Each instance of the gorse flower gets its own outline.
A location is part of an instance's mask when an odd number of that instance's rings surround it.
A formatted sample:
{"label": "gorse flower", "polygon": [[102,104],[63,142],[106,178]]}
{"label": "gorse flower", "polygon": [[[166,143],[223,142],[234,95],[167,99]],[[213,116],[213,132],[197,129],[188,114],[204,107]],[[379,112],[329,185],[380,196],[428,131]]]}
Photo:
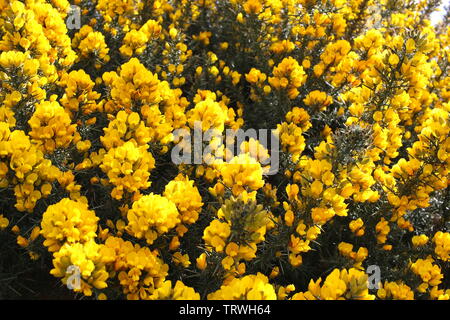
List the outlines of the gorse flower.
{"label": "gorse flower", "polygon": [[42,229],[41,234],[45,237],[44,245],[49,247],[49,251],[58,251],[62,244],[67,243],[84,243],[94,239],[96,235],[98,225],[97,224],[99,218],[96,216],[94,211],[88,209],[87,203],[80,201],[76,201],[65,198],[56,204],[48,207],[43,216],[41,226]]}
{"label": "gorse flower", "polygon": [[296,60],[291,57],[284,59],[280,64],[273,69],[273,77],[269,77],[269,82],[272,87],[278,90],[282,89],[287,90],[288,97],[291,99],[295,99],[299,95],[299,91],[297,89],[305,83],[307,77],[304,71],[302,66],[300,66]]}
{"label": "gorse flower", "polygon": [[373,300],[376,296],[368,294],[367,281],[367,276],[363,271],[355,270],[357,269],[341,270],[335,269],[324,281],[323,285],[321,285],[321,278],[315,282],[312,279],[308,287],[308,291],[304,293],[299,293],[293,296],[292,299],[297,300],[343,300],[347,299],[366,300]]}
{"label": "gorse flower", "polygon": [[99,289],[103,289],[107,287],[106,281],[109,276],[104,264],[102,262],[99,250],[100,246],[92,239],[85,243],[81,243],[77,242],[72,244],[67,243],[62,246],[54,255],[53,263],[54,267],[50,272],[54,276],[62,278],[62,282],[66,284],[70,277],[74,272],[80,276],[80,280],[79,287],[73,286],[74,291],[78,291],[88,296],[92,295],[92,287]]}
{"label": "gorse flower", "polygon": [[194,185],[194,181],[180,175],[176,179],[168,183],[165,187],[164,193],[163,194],[167,199],[175,204],[181,216],[181,221],[186,224],[193,224],[198,220],[199,214],[203,205],[201,196],[197,189]]}
{"label": "gorse flower", "polygon": [[245,190],[253,191],[262,188],[264,184],[263,177],[263,170],[259,162],[248,154],[244,153],[237,156],[227,163],[222,163],[217,165],[219,171],[221,176],[221,181],[226,187],[231,188],[234,195],[238,195]]}
{"label": "gorse flower", "polygon": [[172,283],[170,280],[164,282],[160,288],[156,289],[149,299],[156,300],[200,300],[200,295],[192,288],[187,286],[178,280],[172,288]]}
{"label": "gorse flower", "polygon": [[36,106],[34,114],[28,122],[31,128],[29,135],[36,144],[46,153],[53,153],[58,148],[65,148],[69,147],[71,143],[77,143],[80,139],[78,132],[76,130],[76,125],[71,123],[70,115],[55,101],[44,101]]}
{"label": "gorse flower", "polygon": [[108,184],[112,184],[114,187],[111,193],[113,197],[120,200],[123,196],[124,192],[135,193],[141,189],[145,189],[149,187],[151,183],[149,180],[150,172],[154,167],[155,161],[152,155],[147,149],[147,145],[138,146],[132,141],[127,141],[123,145],[110,149],[104,156],[100,168],[109,176]]}
{"label": "gorse flower", "polygon": [[222,286],[218,291],[211,293],[207,298],[211,300],[276,300],[276,293],[274,287],[268,282],[268,278],[259,272],[257,275],[249,275],[240,279],[236,278],[232,280],[229,284]]}
{"label": "gorse flower", "polygon": [[142,196],[138,201],[134,202],[132,208],[128,211],[127,216],[129,223],[127,227],[129,233],[138,238],[145,238],[148,244],[152,244],[160,234],[166,233],[180,222],[180,217],[176,205],[167,198],[153,194]]}
{"label": "gorse flower", "polygon": [[381,299],[405,300],[413,300],[414,298],[414,293],[411,289],[411,288],[406,285],[402,283],[390,282],[386,282],[377,292],[377,296]]}
{"label": "gorse flower", "polygon": [[[431,23],[430,16],[437,7],[436,1],[403,1],[303,0],[141,1],[104,0],[88,1],[0,0],[0,249],[1,297],[30,296],[15,270],[29,269],[31,275],[46,270],[75,294],[101,299],[322,299],[450,299],[448,284],[450,249],[449,201],[450,153],[449,27],[445,22]],[[369,277],[369,266],[378,266],[381,271]],[[183,162],[175,160],[182,146]]]}

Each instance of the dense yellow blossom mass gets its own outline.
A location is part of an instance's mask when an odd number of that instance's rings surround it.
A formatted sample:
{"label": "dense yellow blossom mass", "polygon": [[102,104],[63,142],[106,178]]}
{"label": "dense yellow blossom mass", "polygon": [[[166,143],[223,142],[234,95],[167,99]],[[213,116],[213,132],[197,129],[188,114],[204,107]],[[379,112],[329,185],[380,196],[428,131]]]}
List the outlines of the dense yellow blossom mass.
{"label": "dense yellow blossom mass", "polygon": [[[99,299],[195,300],[200,299],[301,300],[450,299],[450,44],[449,7],[440,23],[432,23],[429,16],[441,5],[439,0],[155,0],[0,0],[0,275],[0,297],[13,296],[26,287],[19,284],[23,269],[47,270],[63,292]],[[182,163],[173,160],[182,145]],[[45,295],[46,287],[26,291]],[[239,129],[250,135],[234,140]],[[268,131],[278,138],[267,141]]]}

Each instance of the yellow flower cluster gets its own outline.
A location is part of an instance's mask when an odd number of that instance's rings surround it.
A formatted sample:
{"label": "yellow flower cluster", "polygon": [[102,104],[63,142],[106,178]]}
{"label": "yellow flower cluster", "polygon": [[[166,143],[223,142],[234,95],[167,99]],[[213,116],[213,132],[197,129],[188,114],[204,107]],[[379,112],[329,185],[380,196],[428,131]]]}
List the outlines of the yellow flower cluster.
{"label": "yellow flower cluster", "polygon": [[274,287],[268,282],[268,278],[264,275],[259,273],[255,275],[248,275],[244,277],[231,280],[228,284],[223,286],[218,290],[208,295],[208,300],[276,300],[277,296]]}
{"label": "yellow flower cluster", "polygon": [[433,240],[433,241],[435,245],[435,252],[438,257],[442,260],[448,262],[450,259],[450,234],[439,231],[434,235]]}
{"label": "yellow flower cluster", "polygon": [[269,94],[272,90],[270,86],[266,84],[267,76],[266,74],[255,68],[252,68],[249,73],[245,75],[246,77],[247,82],[257,87],[258,88],[256,88],[252,86],[251,91],[250,98],[254,101],[259,101],[261,100],[260,96],[263,91],[265,95],[266,94]]}
{"label": "yellow flower cluster", "polygon": [[[53,269],[49,272],[56,277],[60,278],[63,283],[76,292],[81,292],[88,297],[92,295],[92,288],[101,289],[108,287],[106,281],[109,277],[102,259],[100,252],[101,245],[96,244],[97,231],[99,218],[95,214],[95,212],[89,209],[85,199],[81,198],[76,201],[65,198],[56,204],[49,206],[43,215],[40,232],[45,238],[44,244],[53,255]],[[34,238],[32,233],[30,240]]]}
{"label": "yellow flower cluster", "polygon": [[[310,212],[314,223],[321,225],[325,224],[332,219],[335,215],[342,216],[347,216],[348,209],[345,200],[348,195],[343,190],[339,191],[339,189],[335,187],[336,183],[336,178],[332,170],[332,164],[325,159],[319,160],[313,160],[308,158],[307,160],[299,163],[303,170],[294,172],[294,181],[298,179],[302,187],[301,191],[303,195],[310,198],[315,205]],[[305,206],[305,203],[299,202],[300,207]]]}
{"label": "yellow flower cluster", "polygon": [[194,181],[186,177],[180,175],[166,185],[163,193],[164,197],[175,204],[181,216],[181,222],[187,224],[192,224],[196,222],[199,218],[199,214],[203,205],[201,196],[198,190],[194,185]]}
{"label": "yellow flower cluster", "polygon": [[95,83],[92,81],[90,76],[83,70],[75,70],[64,74],[61,78],[59,85],[63,87],[65,92],[62,98],[59,100],[61,104],[69,113],[71,119],[74,119],[77,113],[81,113],[87,115],[99,110],[99,107],[96,101],[100,98],[101,94],[93,90]]}
{"label": "yellow flower cluster", "polygon": [[294,100],[299,94],[298,88],[303,85],[306,81],[307,77],[303,69],[296,60],[291,57],[283,59],[273,70],[273,77],[269,77],[268,81],[273,88],[277,90],[286,90],[289,98]]}
{"label": "yellow flower cluster", "polygon": [[139,239],[145,238],[148,244],[152,244],[159,235],[166,233],[180,222],[180,215],[175,204],[165,197],[151,193],[150,195],[142,196],[139,200],[134,202],[132,207],[127,214],[128,223],[127,230],[130,234]]}
{"label": "yellow flower cluster", "polygon": [[362,262],[367,258],[368,254],[368,249],[364,247],[360,247],[357,252],[353,251],[353,245],[345,242],[341,242],[338,246],[338,249],[341,255],[348,258],[352,259],[356,263],[352,266],[357,269],[361,269]]}
{"label": "yellow flower cluster", "polygon": [[53,262],[54,268],[49,272],[56,277],[62,278],[61,281],[67,285],[70,279],[72,275],[80,275],[80,283],[69,283],[69,285],[72,285],[75,292],[81,292],[87,296],[92,296],[92,287],[99,289],[103,289],[107,287],[106,279],[108,279],[109,275],[105,268],[100,252],[100,246],[92,239],[84,243],[75,242],[71,243],[67,242],[56,252],[54,254]]}
{"label": "yellow flower cluster", "polygon": [[381,299],[405,300],[414,300],[414,293],[409,286],[408,286],[403,283],[389,282],[385,282],[377,292],[377,296]]}
{"label": "yellow flower cluster", "polygon": [[422,234],[418,236],[414,236],[411,241],[412,241],[413,246],[418,247],[423,246],[427,244],[429,239],[426,235]]}
{"label": "yellow flower cluster", "polygon": [[364,223],[362,219],[361,218],[357,218],[359,219],[353,220],[349,223],[349,228],[356,236],[360,237],[364,235],[365,231]]}
{"label": "yellow flower cluster", "polygon": [[296,163],[299,159],[306,146],[302,128],[297,125],[298,124],[292,123],[288,123],[284,122],[277,126],[277,134],[279,135],[280,141],[284,151],[288,153],[292,156],[292,161]]}
{"label": "yellow flower cluster", "polygon": [[248,153],[243,153],[235,157],[226,163],[220,163],[216,165],[217,169],[220,173],[220,182],[216,185],[216,189],[224,186],[230,189],[236,197],[244,191],[249,191],[249,192],[257,190],[264,186],[263,174],[263,170],[260,163]]}
{"label": "yellow flower cluster", "polygon": [[133,56],[134,54],[139,55],[143,53],[146,48],[147,44],[151,41],[158,38],[160,34],[162,29],[160,25],[156,21],[152,20],[148,20],[139,30],[131,29],[125,36],[123,40],[124,44],[122,46],[119,50],[121,54],[127,57]]}
{"label": "yellow flower cluster", "polygon": [[79,54],[78,59],[83,58],[88,59],[92,59],[95,61],[94,66],[96,69],[100,69],[103,64],[109,62],[110,58],[108,54],[109,50],[106,44],[104,35],[100,32],[94,31],[91,26],[85,25],[79,31],[74,37],[72,42],[72,46],[77,49],[77,53]]}
{"label": "yellow flower cluster", "polygon": [[132,58],[126,63],[121,66],[119,75],[116,72],[104,73],[102,78],[105,84],[110,87],[111,100],[105,106],[105,110],[112,112],[117,111],[121,108],[131,110],[138,101],[147,105],[158,104],[161,100],[160,81],[158,80],[158,76],[147,70],[136,58]]}
{"label": "yellow flower cluster", "polygon": [[[32,57],[39,60],[41,70],[49,82],[55,81],[55,64],[57,63],[64,68],[70,67],[73,63],[76,57],[70,46],[71,40],[67,34],[67,30],[63,19],[57,10],[49,4],[44,2],[38,1],[26,5],[19,1],[12,1],[2,12],[2,28],[4,33],[0,42],[0,50],[11,53],[20,52],[24,52],[27,54],[32,54]],[[47,22],[49,17],[52,17],[52,22]],[[14,17],[12,20],[6,17]]]}
{"label": "yellow flower cluster", "polygon": [[124,145],[126,142],[131,141],[138,146],[144,146],[149,143],[152,135],[150,135],[150,130],[141,119],[138,113],[132,112],[128,114],[123,110],[118,112],[114,120],[109,123],[108,128],[104,128],[104,135],[100,139],[106,150],[110,150]]}
{"label": "yellow flower cluster", "polygon": [[[2,80],[2,89],[6,91],[6,93],[3,98],[3,104],[0,108],[0,119],[11,127],[15,126],[17,122],[13,109],[16,107],[20,107],[20,102],[24,99],[33,97],[37,99],[44,99],[45,95],[45,91],[40,87],[47,83],[47,79],[38,76],[39,61],[35,59],[32,59],[27,55],[23,53],[11,51],[7,51],[0,54],[0,65],[4,71],[0,71],[0,73]],[[13,74],[19,79],[24,78],[29,80],[25,85],[14,79]]]}
{"label": "yellow flower cluster", "polygon": [[155,290],[153,294],[149,298],[152,300],[200,300],[200,296],[193,288],[186,286],[182,281],[177,281],[172,288],[172,283],[170,280],[164,282],[159,288]]}
{"label": "yellow flower cluster", "polygon": [[429,287],[437,287],[442,281],[443,276],[441,272],[441,268],[437,265],[432,263],[435,261],[430,257],[426,259],[419,259],[412,263],[411,263],[410,267],[412,271],[421,278],[422,282],[417,289],[420,293],[426,292],[427,289],[433,289]]}
{"label": "yellow flower cluster", "polygon": [[[209,226],[205,228],[203,238],[209,249],[221,254],[225,254],[221,261],[221,265],[230,277],[232,277],[237,274],[242,275],[246,269],[245,264],[240,260],[250,261],[256,258],[257,244],[264,241],[266,232],[274,226],[272,222],[270,213],[264,210],[262,206],[257,204],[255,200],[248,196],[245,193],[238,198],[227,199],[224,204],[217,213],[217,219],[212,221]],[[196,266],[203,270],[202,264],[206,263],[206,256],[200,256]]]}
{"label": "yellow flower cluster", "polygon": [[292,298],[294,300],[343,300],[347,299],[358,300],[373,300],[376,296],[368,294],[367,281],[367,274],[356,269],[342,270],[334,269],[327,277],[321,286],[322,279],[320,278],[316,281],[311,280],[308,287],[308,291],[295,294]]}
{"label": "yellow flower cluster", "polygon": [[312,126],[311,122],[310,121],[310,116],[306,110],[302,108],[294,107],[286,114],[286,121],[289,123],[293,123],[300,127],[304,132],[308,131]]}
{"label": "yellow flower cluster", "polygon": [[322,111],[325,111],[326,109],[333,101],[332,97],[327,95],[325,92],[321,92],[321,91],[316,90],[311,92],[310,92],[303,101],[305,104],[311,108]]}
{"label": "yellow flower cluster", "polygon": [[[124,293],[129,300],[146,299],[151,299],[158,295],[166,292],[163,287],[165,283],[164,281],[168,271],[168,265],[161,260],[157,251],[152,251],[147,247],[142,247],[137,244],[133,244],[118,237],[108,236],[104,244],[100,249],[100,254],[107,268],[111,272],[115,273]],[[154,291],[159,288],[163,288],[158,294]],[[189,289],[184,289],[189,293]]]}
{"label": "yellow flower cluster", "polygon": [[151,153],[147,150],[147,146],[138,146],[132,141],[126,141],[123,145],[110,149],[104,156],[100,167],[108,176],[108,181],[104,182],[107,184],[112,184],[114,187],[111,192],[111,196],[116,199],[121,200],[125,192],[132,194],[136,194],[142,189],[146,189],[152,184],[149,180],[150,172],[155,166],[155,161]]}
{"label": "yellow flower cluster", "polygon": [[66,243],[70,245],[77,243],[83,244],[95,239],[98,226],[97,224],[99,219],[96,215],[94,211],[88,209],[87,203],[80,201],[76,201],[65,198],[56,204],[49,206],[43,215],[41,225],[41,234],[45,237],[44,245],[48,247],[49,251],[54,252],[59,250]]}
{"label": "yellow flower cluster", "polygon": [[221,132],[224,131],[225,123],[228,117],[226,107],[225,109],[217,102],[213,98],[213,96],[208,96],[203,100],[201,97],[201,101],[197,102],[194,108],[190,110],[187,115],[188,119],[189,127],[194,128],[196,122],[200,123],[202,131],[207,131],[211,129],[217,130]]}
{"label": "yellow flower cluster", "polygon": [[36,105],[35,111],[28,123],[31,128],[29,135],[34,143],[45,153],[53,153],[56,149],[69,147],[73,143],[75,144],[80,141],[80,137],[76,129],[76,124],[71,124],[71,120],[69,114],[61,107],[57,101],[44,101]]}
{"label": "yellow flower cluster", "polygon": [[157,141],[166,144],[172,139],[171,135],[172,127],[179,128],[185,124],[186,120],[186,116],[184,112],[188,103],[185,99],[180,97],[182,92],[179,90],[172,90],[167,82],[158,80],[158,75],[153,73],[146,69],[144,65],[140,63],[138,59],[133,58],[121,66],[119,74],[115,72],[105,72],[102,77],[104,83],[108,86],[110,96],[103,106],[105,111],[114,114],[123,109],[140,113],[141,118],[150,129],[150,133],[153,141]]}
{"label": "yellow flower cluster", "polygon": [[[132,299],[350,299],[450,299],[448,280],[450,255],[449,208],[450,146],[449,27],[445,22],[433,23],[428,19],[435,6],[434,1],[391,1],[329,0],[224,0],[220,1],[66,0],[0,0],[0,221],[2,266],[23,261],[10,261],[14,255],[3,254],[5,246],[14,243],[19,254],[26,252],[30,259],[48,267],[50,273],[75,292],[101,299],[116,297]],[[173,154],[179,147],[194,148],[194,161],[199,153],[203,162],[174,163]],[[375,265],[382,271],[377,290],[369,286],[366,268]],[[245,128],[246,137],[236,146],[230,132]],[[72,16],[71,3],[81,8],[81,17]],[[262,141],[271,129],[280,139]],[[74,18],[82,24],[73,30]]]}
{"label": "yellow flower cluster", "polygon": [[226,242],[231,233],[231,229],[229,224],[225,222],[222,222],[218,220],[213,220],[210,224],[204,231],[203,239],[218,252],[222,252],[225,248]]}
{"label": "yellow flower cluster", "polygon": [[30,141],[30,138],[23,131],[17,130],[11,132],[7,123],[0,123],[0,144],[1,148],[0,155],[0,186],[6,188],[9,184],[8,174],[11,169],[13,173],[12,184],[14,187],[14,193],[16,197],[16,209],[23,212],[25,211],[32,212],[38,200],[49,195],[52,191],[52,187],[51,183],[55,181],[59,175],[60,171],[52,164],[50,160],[44,158],[44,155],[40,149]]}

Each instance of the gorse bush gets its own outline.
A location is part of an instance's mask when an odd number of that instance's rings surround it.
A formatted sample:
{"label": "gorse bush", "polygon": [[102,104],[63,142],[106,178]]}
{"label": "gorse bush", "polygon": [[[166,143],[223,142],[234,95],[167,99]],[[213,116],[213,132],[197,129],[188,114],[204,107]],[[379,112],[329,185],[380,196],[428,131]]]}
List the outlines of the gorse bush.
{"label": "gorse bush", "polygon": [[[73,298],[126,299],[450,299],[450,61],[449,10],[440,24],[432,25],[429,16],[441,3],[435,0],[79,0],[0,0],[0,297],[46,297],[52,285]],[[173,161],[174,150],[179,146],[190,147],[199,142],[175,134],[181,130],[193,136],[198,123],[203,134],[212,129],[220,135],[200,141],[200,147],[214,150],[199,163]],[[229,129],[275,130],[280,142],[267,145],[253,137],[236,146],[239,154],[221,142]],[[279,157],[278,173],[269,175],[265,160],[277,153]],[[376,286],[369,286],[369,265],[379,271]]]}

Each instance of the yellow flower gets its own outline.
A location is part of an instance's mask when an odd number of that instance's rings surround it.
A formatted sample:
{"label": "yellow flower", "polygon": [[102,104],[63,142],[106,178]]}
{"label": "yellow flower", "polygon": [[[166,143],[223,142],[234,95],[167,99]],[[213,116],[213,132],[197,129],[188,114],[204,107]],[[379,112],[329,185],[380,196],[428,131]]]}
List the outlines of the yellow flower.
{"label": "yellow flower", "polygon": [[392,54],[389,57],[389,61],[388,59],[389,63],[393,66],[396,66],[399,62],[399,58],[396,54]]}
{"label": "yellow flower", "polygon": [[283,41],[279,41],[272,44],[270,48],[271,51],[277,54],[285,53],[289,53],[293,51],[295,48],[295,44],[292,42],[288,40],[281,40]]}
{"label": "yellow flower", "polygon": [[247,153],[234,156],[232,160],[227,163],[216,164],[216,169],[220,172],[221,180],[226,187],[231,188],[234,195],[238,195],[245,190],[258,190],[264,186],[263,174],[263,170],[259,162],[257,161]]}
{"label": "yellow flower", "polygon": [[69,244],[80,243],[84,243],[90,241],[96,237],[97,225],[99,218],[96,216],[94,211],[88,209],[88,205],[84,202],[71,200],[66,197],[56,204],[49,206],[43,215],[41,223],[41,233],[45,239],[44,244],[50,252],[58,251],[61,246],[65,243]]}
{"label": "yellow flower", "polygon": [[297,89],[305,83],[307,77],[303,69],[293,57],[289,57],[284,59],[280,64],[273,69],[273,73],[274,77],[269,77],[269,82],[272,87],[278,90],[283,89],[287,90],[288,97],[291,99],[295,99],[299,95],[299,91]]}
{"label": "yellow flower", "polygon": [[444,261],[450,261],[450,233],[444,233],[440,231],[434,235],[433,240],[433,241],[435,245],[435,252],[436,254],[439,258],[440,259]]}
{"label": "yellow flower", "polygon": [[310,116],[306,110],[302,108],[294,107],[286,115],[286,121],[289,123],[293,123],[297,125],[301,128],[303,132],[305,132],[310,129],[312,125],[310,121]]}
{"label": "yellow flower", "polygon": [[361,218],[357,218],[359,219],[353,220],[349,223],[349,227],[352,232],[353,233],[357,236],[359,237],[365,234],[364,225],[364,223],[362,219]]}
{"label": "yellow flower", "polygon": [[323,190],[323,185],[320,181],[316,180],[311,184],[311,193],[313,197],[319,197]]}
{"label": "yellow flower", "polygon": [[422,285],[418,287],[418,292],[424,292],[430,286],[434,287],[439,285],[442,281],[443,276],[441,272],[441,268],[437,265],[433,264],[434,260],[430,258],[425,259],[419,259],[409,265],[411,269],[415,274],[419,275],[422,280]]}
{"label": "yellow flower", "polygon": [[401,282],[388,282],[386,281],[377,292],[377,296],[381,299],[388,299],[390,298],[394,300],[414,300],[414,292],[412,291],[410,287]]}
{"label": "yellow flower", "polygon": [[283,150],[284,151],[289,153],[292,155],[292,159],[295,163],[299,159],[306,146],[305,141],[303,134],[302,128],[298,126],[294,123],[289,123],[283,122],[277,126],[276,132],[279,136]]}
{"label": "yellow flower", "polygon": [[197,122],[201,124],[202,131],[206,131],[210,129],[215,129],[221,132],[224,130],[224,126],[227,119],[227,114],[226,112],[219,103],[210,98],[204,100],[197,103],[194,108],[189,111],[187,115],[189,124],[191,128],[195,128],[195,123]]}
{"label": "yellow flower", "polygon": [[320,286],[322,279],[320,278],[315,282],[311,280],[308,287],[308,291],[295,294],[292,298],[292,300],[341,300],[345,299],[364,300],[373,300],[376,296],[368,294],[367,280],[368,276],[362,271],[353,268],[348,270],[344,269],[343,270],[335,269],[327,276],[322,286]]}
{"label": "yellow flower", "polygon": [[384,244],[387,240],[387,235],[388,235],[390,231],[389,222],[387,221],[383,218],[381,218],[380,222],[378,222],[375,229],[377,233],[377,242],[381,244]]}
{"label": "yellow flower", "polygon": [[251,14],[258,14],[262,9],[262,5],[260,0],[248,0],[244,3],[243,7],[246,13]]}
{"label": "yellow flower", "polygon": [[107,296],[103,293],[102,293],[98,295],[97,299],[102,301],[107,300]]}
{"label": "yellow flower", "polygon": [[199,214],[203,205],[201,196],[198,190],[194,185],[194,181],[182,175],[178,175],[173,181],[169,182],[166,186],[163,194],[165,197],[176,205],[181,216],[181,222],[188,224],[192,224],[196,222],[199,216]]}
{"label": "yellow flower", "polygon": [[263,83],[267,78],[267,76],[259,70],[254,68],[253,67],[247,75],[246,73],[246,80],[251,83],[254,84]]}
{"label": "yellow flower", "polygon": [[124,192],[136,193],[141,189],[147,189],[151,183],[149,180],[150,172],[155,166],[155,161],[151,153],[147,151],[148,145],[137,146],[134,141],[129,141],[115,148],[111,148],[104,156],[100,168],[109,176],[108,184],[112,184],[114,187],[111,193],[113,197],[119,200],[122,199]]}
{"label": "yellow flower", "polygon": [[134,54],[139,55],[143,53],[147,46],[149,42],[158,38],[162,29],[160,25],[156,21],[152,20],[148,20],[139,30],[131,30],[127,32],[123,40],[123,44],[119,50],[123,56],[130,57]]}
{"label": "yellow flower", "polygon": [[218,252],[222,252],[224,249],[226,244],[224,243],[229,236],[231,232],[230,225],[227,223],[221,222],[218,220],[213,220],[208,227],[204,228],[203,240],[212,247]]}
{"label": "yellow flower", "polygon": [[79,287],[73,286],[77,283],[70,283],[74,292],[83,292],[83,294],[88,296],[92,295],[92,287],[99,289],[103,289],[107,287],[106,281],[109,277],[109,275],[105,268],[105,266],[101,261],[100,246],[92,239],[87,242],[83,243],[64,244],[58,251],[54,253],[53,264],[54,268],[49,272],[56,277],[62,278],[62,282],[65,284],[78,275],[80,276],[80,280]]}
{"label": "yellow flower", "polygon": [[0,215],[0,230],[2,230],[8,227],[9,223],[9,220],[5,217],[2,215]]}
{"label": "yellow flower", "polygon": [[177,29],[173,28],[171,28],[169,32],[170,37],[173,39],[175,39],[178,33]]}
{"label": "yellow flower", "polygon": [[188,254],[180,254],[182,253],[178,251],[174,253],[172,257],[173,262],[178,265],[182,265],[185,268],[190,267],[188,266],[192,263],[189,261],[189,257]]}
{"label": "yellow flower", "polygon": [[303,101],[306,105],[312,108],[314,108],[318,110],[324,111],[333,101],[332,97],[327,95],[325,92],[321,92],[321,91],[316,90],[311,92],[310,92]]}
{"label": "yellow flower", "polygon": [[[101,32],[94,31],[91,26],[85,25],[81,29],[74,37],[73,46],[79,50],[78,51],[81,57],[88,58],[92,55],[97,58],[104,63],[108,62],[110,59],[109,55],[108,57],[109,49],[106,44],[104,36]],[[95,68],[100,69],[101,65],[95,63]]]}
{"label": "yellow flower", "polygon": [[302,256],[299,254],[298,254],[293,253],[289,254],[289,263],[295,268],[300,266],[303,262]]}
{"label": "yellow flower", "polygon": [[317,226],[312,226],[307,230],[306,235],[307,240],[312,241],[317,239],[317,238],[321,233],[321,229]]}
{"label": "yellow flower", "polygon": [[134,202],[131,209],[127,213],[128,224],[126,228],[131,235],[139,239],[145,238],[148,244],[152,244],[159,235],[166,233],[180,222],[180,215],[174,203],[162,196],[151,193],[151,194],[142,197],[137,201]]}
{"label": "yellow flower", "polygon": [[426,235],[422,234],[418,236],[413,236],[412,241],[413,245],[416,247],[422,246],[426,245],[429,239]]}
{"label": "yellow flower", "polygon": [[292,227],[295,217],[293,211],[289,210],[287,211],[286,212],[284,216],[285,224],[290,227],[291,225]]}
{"label": "yellow flower", "polygon": [[268,278],[259,272],[257,275],[249,275],[242,278],[236,278],[226,285],[222,285],[220,289],[208,295],[208,300],[276,300],[277,296],[274,287],[268,282]]}
{"label": "yellow flower", "polygon": [[123,110],[118,112],[114,120],[110,122],[107,128],[104,128],[104,135],[99,138],[107,150],[121,146],[128,141],[133,141],[139,146],[144,146],[152,140],[151,129],[147,127],[140,117],[138,113],[133,112],[129,114]]}
{"label": "yellow flower", "polygon": [[196,266],[201,270],[205,270],[207,266],[207,262],[206,255],[207,254],[203,253],[196,259]]}
{"label": "yellow flower", "polygon": [[315,207],[317,208],[313,208],[311,212],[311,216],[315,224],[322,225],[329,221],[330,219],[334,217],[335,213],[334,209],[329,208]]}
{"label": "yellow flower", "polygon": [[172,289],[172,281],[166,281],[160,286],[162,287],[157,288],[149,298],[151,300],[200,300],[200,295],[192,288],[187,286],[181,281],[176,281],[175,285]]}
{"label": "yellow flower", "polygon": [[233,257],[237,255],[239,251],[239,246],[235,243],[234,242],[230,242],[227,246],[225,251],[228,256]]}
{"label": "yellow flower", "polygon": [[48,153],[52,153],[59,148],[67,148],[72,142],[77,143],[80,139],[78,132],[76,130],[76,125],[71,123],[70,115],[55,101],[45,101],[37,105],[34,114],[28,122],[31,128],[29,134],[33,142],[34,142],[41,146],[42,151]]}
{"label": "yellow flower", "polygon": [[39,226],[37,226],[33,228],[29,238],[30,241],[34,241],[40,234],[41,228],[40,230]]}
{"label": "yellow flower", "polygon": [[20,247],[24,248],[28,246],[30,241],[25,238],[19,235],[17,238],[17,243]]}

